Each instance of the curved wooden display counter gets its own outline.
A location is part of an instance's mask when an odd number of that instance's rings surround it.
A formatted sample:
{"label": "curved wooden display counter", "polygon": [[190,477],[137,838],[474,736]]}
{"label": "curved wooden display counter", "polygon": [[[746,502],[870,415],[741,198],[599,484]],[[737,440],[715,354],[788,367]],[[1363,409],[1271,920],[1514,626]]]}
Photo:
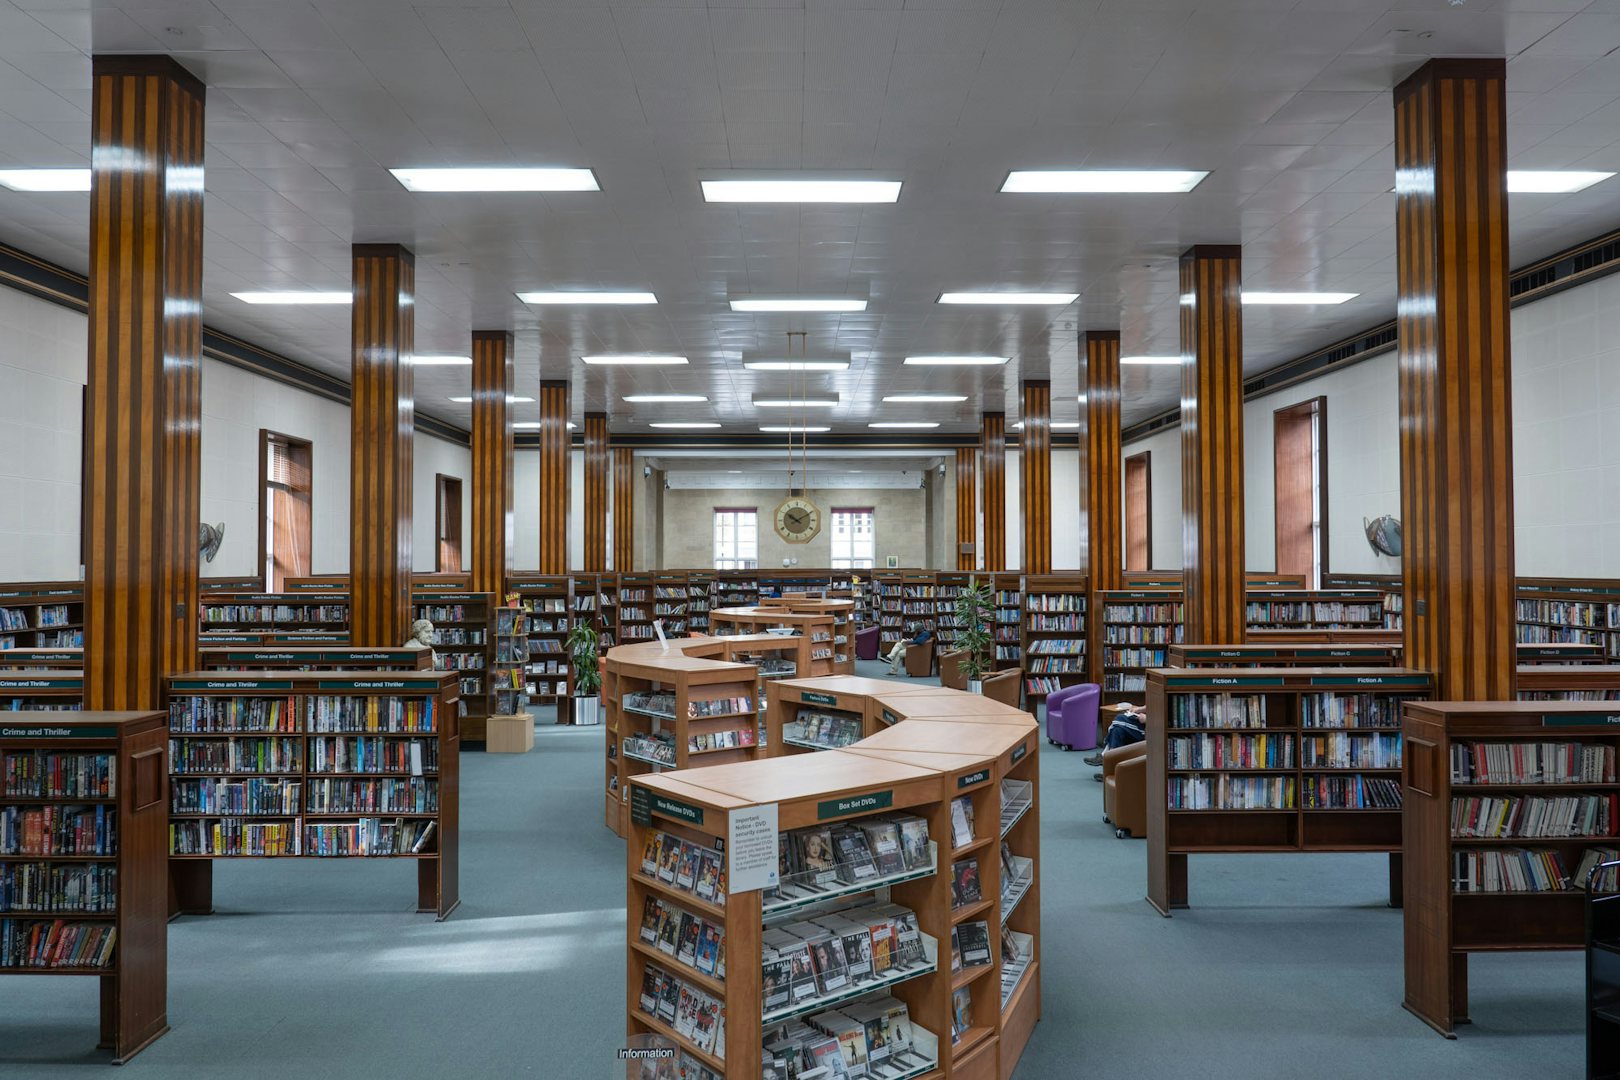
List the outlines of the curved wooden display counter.
{"label": "curved wooden display counter", "polygon": [[719,608],[709,612],[711,633],[718,635],[765,631],[771,628],[793,628],[811,640],[810,667],[800,669],[799,675],[854,674],[853,629],[853,601],[794,598],[764,600],[756,606]]}
{"label": "curved wooden display counter", "polygon": [[[977,695],[850,676],[784,680],[770,688],[773,701],[791,693],[815,706],[818,693],[875,725],[873,733],[847,746],[780,758],[752,752],[752,760],[628,776],[627,1032],[664,1036],[692,1063],[734,1080],[759,1078],[806,1029],[841,1026],[859,1041],[863,1020],[904,1005],[911,1037],[895,1041],[892,1030],[846,1053],[886,1053],[881,1074],[900,1080],[1001,1080],[1010,1077],[1040,1015],[1038,729],[1033,716]],[[918,960],[877,973],[816,979],[802,997],[809,974],[785,989],[779,979],[790,967],[787,955],[823,956],[800,948],[835,932],[862,941],[867,923],[898,916],[896,905],[913,913],[922,942]],[[850,836],[882,837],[906,818],[926,821],[928,843],[863,874],[801,865],[819,837],[828,837],[842,861]],[[727,892],[727,883],[746,882],[745,845],[730,832],[733,815],[750,816],[763,806],[775,813],[783,878],[778,888]],[[673,648],[663,656],[609,657],[622,674],[668,666],[661,678],[676,685],[696,672],[744,684],[736,665]],[[983,923],[989,962],[952,969],[952,932]],[[701,945],[693,956],[674,940],[661,946],[660,925],[675,919],[684,941],[688,916],[705,943],[718,934],[721,969]],[[658,1006],[673,982],[694,1011],[667,1019]],[[954,887],[975,880],[983,885],[956,897]],[[707,859],[723,877],[704,874]]]}

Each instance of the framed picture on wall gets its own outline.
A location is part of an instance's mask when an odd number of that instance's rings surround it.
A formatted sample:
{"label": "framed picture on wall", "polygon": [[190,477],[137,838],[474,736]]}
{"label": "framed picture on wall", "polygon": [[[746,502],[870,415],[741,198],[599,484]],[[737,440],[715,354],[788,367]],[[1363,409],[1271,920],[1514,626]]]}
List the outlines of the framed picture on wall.
{"label": "framed picture on wall", "polygon": [[898,556],[892,555],[886,556],[886,567],[890,569],[896,569],[899,565],[899,560]]}

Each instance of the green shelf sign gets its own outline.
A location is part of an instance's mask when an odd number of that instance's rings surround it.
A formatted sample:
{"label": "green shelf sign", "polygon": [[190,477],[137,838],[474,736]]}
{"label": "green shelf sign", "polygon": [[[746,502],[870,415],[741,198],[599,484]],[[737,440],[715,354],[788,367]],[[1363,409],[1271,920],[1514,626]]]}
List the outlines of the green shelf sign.
{"label": "green shelf sign", "polygon": [[319,690],[341,690],[345,689],[364,690],[377,690],[381,689],[398,690],[408,690],[431,689],[418,683],[396,679],[369,679],[365,680],[323,680],[318,683]]}
{"label": "green shelf sign", "polygon": [[1166,686],[1178,689],[1193,688],[1250,687],[1275,687],[1284,685],[1285,679],[1280,677],[1232,676],[1230,677],[1171,677],[1166,679]]}
{"label": "green shelf sign", "polygon": [[25,679],[0,679],[0,690],[67,689],[82,688],[82,678],[29,678]]}
{"label": "green shelf sign", "polygon": [[171,685],[173,690],[292,690],[293,682],[289,680],[245,680],[208,679],[206,680],[175,680]]}
{"label": "green shelf sign", "polygon": [[957,786],[959,790],[965,789],[987,781],[990,777],[990,769],[982,768],[971,773],[958,777]]}
{"label": "green shelf sign", "polygon": [[818,803],[818,820],[824,820],[891,807],[893,803],[892,789],[851,797],[826,801]]}
{"label": "green shelf sign", "polygon": [[1419,687],[1426,688],[1429,684],[1429,678],[1422,676],[1311,676],[1309,685],[1316,686],[1348,687],[1361,686]]}
{"label": "green shelf sign", "polygon": [[0,738],[35,739],[112,739],[117,737],[118,729],[111,726],[63,726],[48,724],[33,724],[21,725],[0,723]]}
{"label": "green shelf sign", "polygon": [[1542,726],[1548,728],[1585,727],[1599,727],[1620,728],[1620,714],[1588,714],[1573,713],[1569,714],[1543,714],[1542,719]]}
{"label": "green shelf sign", "polygon": [[651,794],[651,810],[659,814],[695,825],[702,825],[704,821],[704,808],[660,794]]}
{"label": "green shelf sign", "polygon": [[1010,762],[1015,765],[1023,759],[1027,755],[1030,744],[1024,743],[1014,748],[1011,754]]}
{"label": "green shelf sign", "polygon": [[836,708],[839,704],[836,695],[806,691],[801,693],[801,700],[806,703],[822,705]]}

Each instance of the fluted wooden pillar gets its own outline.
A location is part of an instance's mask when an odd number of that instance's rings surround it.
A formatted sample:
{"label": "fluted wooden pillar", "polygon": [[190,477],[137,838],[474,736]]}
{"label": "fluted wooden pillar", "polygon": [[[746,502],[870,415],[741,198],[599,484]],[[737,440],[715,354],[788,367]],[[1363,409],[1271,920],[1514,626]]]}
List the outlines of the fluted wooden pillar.
{"label": "fluted wooden pillar", "polygon": [[608,417],[600,413],[587,413],[584,418],[584,539],[583,570],[590,572],[607,571],[607,528],[611,461],[608,443]]}
{"label": "fluted wooden pillar", "polygon": [[977,449],[973,447],[959,447],[956,451],[955,473],[956,483],[956,543],[955,566],[958,571],[971,571],[978,568],[977,526]]}
{"label": "fluted wooden pillar", "polygon": [[1049,574],[1052,567],[1051,431],[1050,425],[1051,397],[1050,381],[1024,381],[1022,388],[1022,427],[1020,433],[1020,475],[1022,522],[1022,569],[1025,574]]}
{"label": "fluted wooden pillar", "polygon": [[981,569],[990,572],[1006,570],[1006,538],[1005,445],[1005,414],[1000,412],[982,414],[979,453],[983,511]]}
{"label": "fluted wooden pillar", "polygon": [[[166,676],[197,667],[199,476],[204,86],[166,56],[100,56],[93,59],[89,298],[84,516],[85,585],[84,704],[89,709],[155,709],[166,703]],[[125,1049],[132,1034],[161,1023],[165,1000],[160,992],[144,1013],[119,1016],[114,1041]]]}
{"label": "fluted wooden pillar", "polygon": [[407,639],[411,620],[414,397],[413,370],[409,360],[414,350],[414,255],[398,244],[357,244],[353,246],[350,565],[351,579],[351,643],[361,647],[397,646]]}
{"label": "fluted wooden pillar", "polygon": [[1204,245],[1191,248],[1180,259],[1182,384],[1181,427],[1185,611],[1187,643],[1240,643],[1246,634],[1243,475],[1241,257],[1240,247]]}
{"label": "fluted wooden pillar", "polygon": [[1435,59],[1424,65],[1395,90],[1398,282],[1398,351],[1406,664],[1436,673],[1439,699],[1512,700],[1515,696],[1515,604],[1505,94],[1505,61],[1498,59]]}
{"label": "fluted wooden pillar", "polygon": [[539,402],[539,573],[560,575],[568,573],[568,553],[571,471],[571,438],[568,431],[570,408],[569,385],[566,381],[543,380],[540,385]]}
{"label": "fluted wooden pillar", "polygon": [[474,591],[503,594],[513,566],[514,439],[510,403],[514,385],[512,333],[505,331],[475,331],[472,336],[472,374],[471,481],[472,491],[470,588]]}
{"label": "fluted wooden pillar", "polygon": [[634,551],[635,524],[633,454],[630,447],[616,447],[611,450],[613,485],[612,508],[613,514],[612,563],[617,572],[636,570]]}
{"label": "fluted wooden pillar", "polygon": [[1120,410],[1120,335],[1118,331],[1089,331],[1082,336],[1079,424],[1079,446],[1082,457],[1079,470],[1080,568],[1093,592],[1122,588],[1123,564],[1122,465]]}

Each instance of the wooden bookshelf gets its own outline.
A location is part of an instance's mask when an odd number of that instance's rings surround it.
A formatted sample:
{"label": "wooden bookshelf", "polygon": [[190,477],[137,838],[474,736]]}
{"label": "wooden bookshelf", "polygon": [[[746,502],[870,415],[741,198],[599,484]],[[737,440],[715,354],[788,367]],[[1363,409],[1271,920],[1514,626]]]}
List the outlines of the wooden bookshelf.
{"label": "wooden bookshelf", "polygon": [[[406,858],[418,861],[418,910],[446,918],[459,902],[459,726],[457,678],[449,672],[222,671],[190,673],[170,678],[170,773],[169,868],[174,912],[211,914],[213,861],[224,858]],[[364,716],[319,718],[335,700],[366,709],[399,709],[401,714],[368,722]],[[386,807],[346,808],[391,797],[398,799]],[[339,853],[321,849],[348,843],[364,847]]]}
{"label": "wooden bookshelf", "polygon": [[751,608],[715,608],[710,613],[711,633],[716,636],[765,633],[772,629],[793,629],[809,646],[798,663],[795,675],[800,678],[839,673],[840,669],[853,669],[853,642],[837,645],[838,616],[831,609],[823,609],[818,605],[848,605],[848,601],[814,601],[812,610],[794,611],[784,606],[758,606]]}
{"label": "wooden bookshelf", "polygon": [[1577,582],[1572,579],[1518,579],[1516,590],[1516,614],[1518,641],[1524,644],[1545,644],[1568,643],[1597,645],[1610,657],[1620,657],[1620,581]]}
{"label": "wooden bookshelf", "polygon": [[[654,613],[654,592],[656,575],[649,573],[622,573],[617,575],[618,597],[617,641],[625,644],[656,639],[652,624],[656,617]],[[666,631],[666,637],[673,636]]]}
{"label": "wooden bookshelf", "polygon": [[[0,840],[0,877],[26,876],[43,897],[26,907],[0,899],[0,923],[21,924],[20,933],[42,925],[49,935],[75,937],[75,944],[59,940],[66,958],[29,956],[2,961],[0,975],[89,976],[100,979],[100,1046],[110,1050],[113,1062],[121,1065],[167,1032],[166,876],[164,872],[166,812],[165,717],[159,712],[18,712],[0,717],[0,817],[29,817],[45,812],[89,816],[92,833],[96,815],[108,818],[106,838],[60,835],[31,851],[21,842],[14,851]],[[55,786],[43,760],[36,769],[38,784],[10,776],[12,760],[51,758],[72,774]],[[42,874],[83,878],[72,893],[37,880]],[[91,938],[112,933],[106,949],[84,950]],[[26,1059],[26,1044],[14,1047]],[[105,900],[88,899],[95,882],[95,895]],[[17,833],[32,831],[19,823]],[[0,944],[9,936],[0,928]]]}
{"label": "wooden bookshelf", "polygon": [[1246,593],[1246,621],[1249,630],[1334,630],[1383,629],[1383,592],[1365,589],[1339,589],[1317,590],[1293,589],[1257,589],[1251,586]]}
{"label": "wooden bookshelf", "polygon": [[8,712],[21,711],[75,711],[82,708],[83,696],[83,671],[68,669],[36,669],[32,670],[0,671],[0,719]]}
{"label": "wooden bookshelf", "polygon": [[[995,671],[1023,666],[1025,653],[1024,640],[1024,579],[1022,575],[1011,573],[996,573],[988,576],[992,586],[992,613],[993,664]],[[1031,692],[1026,682],[1025,692],[1028,696]]]}
{"label": "wooden bookshelf", "polygon": [[[787,1019],[820,1017],[829,1024],[831,1008],[860,1014],[862,1003],[887,994],[904,1003],[913,1035],[911,1055],[885,1067],[885,1076],[998,1080],[1011,1076],[1040,1012],[1037,731],[1028,714],[1022,726],[963,718],[949,721],[909,720],[844,749],[632,778],[628,844],[627,1029],[631,1035],[656,1033],[672,1040],[688,1058],[725,1077],[754,1077],[764,1072],[764,1045]],[[894,814],[922,817],[928,824],[929,857],[867,882],[812,886],[792,874],[777,890],[730,891],[707,903],[643,866],[648,840],[661,833],[734,860],[738,847],[727,843],[731,816],[772,804],[781,831],[864,822]],[[811,997],[765,1011],[768,991],[762,972],[768,942],[792,940],[785,927],[810,930],[809,920],[886,903],[904,908],[917,927],[924,959],[857,985],[829,988],[816,984]],[[649,897],[718,925],[724,938],[726,975],[715,979],[642,942],[639,930]],[[643,1007],[642,994],[649,965],[675,976],[717,1001],[724,1011],[723,1040],[704,1048]],[[950,960],[952,929],[982,921],[987,927],[990,962],[953,972]],[[952,867],[976,858],[983,899],[952,908]],[[973,807],[972,840],[953,847],[951,802],[961,796]],[[999,894],[1001,839],[1018,858],[1017,888],[1003,900]],[[1002,954],[1003,912],[1028,956],[1022,963]],[[952,1044],[953,992],[966,989],[965,1026]],[[726,868],[726,882],[739,880],[734,863]]]}
{"label": "wooden bookshelf", "polygon": [[[1018,648],[1008,652],[998,643],[996,651],[998,664],[1025,667],[1025,698],[1033,703],[1064,686],[1091,681],[1088,647],[1088,586],[1086,578],[1073,575],[1027,575],[1023,581],[1023,614]],[[998,605],[997,616],[1000,625],[1001,609]]]}
{"label": "wooden bookshelf", "polygon": [[1323,578],[1324,588],[1372,589],[1380,592],[1383,609],[1383,626],[1387,629],[1401,630],[1403,624],[1404,594],[1404,584],[1401,575],[1325,574]]}
{"label": "wooden bookshelf", "polygon": [[663,620],[665,634],[670,637],[683,636],[688,633],[687,619],[689,602],[688,589],[688,575],[683,572],[667,572],[653,575],[651,604],[654,618]]}
{"label": "wooden bookshelf", "polygon": [[84,608],[82,583],[77,582],[0,583],[0,651],[26,647],[41,648],[81,647],[83,643]]}
{"label": "wooden bookshelf", "polygon": [[715,573],[702,571],[690,571],[687,575],[686,586],[687,608],[686,615],[688,632],[695,635],[706,635],[710,632],[709,613],[714,606],[713,595],[716,579]]}
{"label": "wooden bookshelf", "polygon": [[1516,675],[1517,696],[1521,701],[1620,701],[1620,665],[1577,664],[1573,665],[1538,664],[1519,666]]}
{"label": "wooden bookshelf", "polygon": [[976,575],[970,573],[941,571],[935,574],[935,624],[938,647],[941,651],[953,649],[960,626],[956,617],[956,604],[962,590],[975,580]]}
{"label": "wooden bookshelf", "polygon": [[1183,603],[1181,590],[1164,588],[1105,590],[1096,593],[1098,612],[1098,635],[1094,646],[1105,704],[1123,700],[1140,701],[1147,688],[1147,670],[1166,665],[1169,646],[1181,643],[1184,627]]}
{"label": "wooden bookshelf", "polygon": [[[1400,802],[1400,704],[1432,694],[1431,675],[1410,669],[1383,667],[1153,669],[1147,673],[1147,754],[1148,900],[1163,914],[1188,906],[1187,858],[1191,853],[1389,851],[1391,905],[1400,905],[1401,813]],[[1327,760],[1307,765],[1314,753]]]}
{"label": "wooden bookshelf", "polygon": [[289,670],[304,671],[322,669],[354,671],[424,671],[433,669],[432,653],[428,649],[391,648],[370,649],[317,645],[311,646],[203,648],[199,650],[199,666],[201,670]]}
{"label": "wooden bookshelf", "polygon": [[743,607],[756,605],[760,597],[759,577],[757,571],[722,570],[715,572],[715,580],[710,609],[722,607]]}
{"label": "wooden bookshelf", "polygon": [[[1524,850],[1554,853],[1564,874],[1574,879],[1587,848],[1620,846],[1612,818],[1595,836],[1468,838],[1453,833],[1454,800],[1475,798],[1590,797],[1611,805],[1617,788],[1614,757],[1620,738],[1620,716],[1610,702],[1412,702],[1404,708],[1405,741],[1403,834],[1405,857],[1405,1007],[1446,1037],[1454,1037],[1454,1025],[1469,1022],[1468,953],[1584,948],[1584,890],[1573,880],[1536,891],[1486,891],[1473,888],[1483,881],[1481,864]],[[1604,749],[1608,758],[1600,780],[1575,779],[1568,783],[1516,782],[1531,778],[1507,772],[1476,772],[1474,746],[1509,746],[1557,742]],[[1512,1001],[1499,1003],[1509,1011],[1517,1006]],[[1469,765],[1459,771],[1459,757]]]}
{"label": "wooden bookshelf", "polygon": [[434,670],[456,674],[458,681],[458,708],[460,719],[460,740],[469,743],[485,742],[488,717],[497,713],[496,682],[505,673],[522,667],[522,660],[506,661],[499,659],[497,625],[498,598],[494,594],[466,592],[434,585],[413,585],[412,618],[432,621],[434,628]]}
{"label": "wooden bookshelf", "polygon": [[895,643],[902,640],[904,623],[902,611],[902,588],[903,574],[891,571],[874,572],[872,586],[876,621],[880,628],[880,652],[885,656]]}
{"label": "wooden bookshelf", "polygon": [[572,582],[568,576],[525,575],[508,579],[507,591],[518,596],[520,605],[527,616],[527,658],[524,668],[525,690],[531,701],[557,704],[566,713],[565,703],[572,693],[572,670],[566,640],[574,620]]}
{"label": "wooden bookshelf", "polygon": [[1172,668],[1205,667],[1282,667],[1305,666],[1329,667],[1344,666],[1368,667],[1399,666],[1403,650],[1399,644],[1340,645],[1328,643],[1296,643],[1280,642],[1271,644],[1178,645],[1169,648],[1166,666]]}
{"label": "wooden bookshelf", "polygon": [[213,632],[284,632],[305,630],[347,633],[348,629],[349,601],[347,590],[305,589],[277,593],[257,592],[221,592],[204,595],[199,602],[200,629],[205,644]]}

